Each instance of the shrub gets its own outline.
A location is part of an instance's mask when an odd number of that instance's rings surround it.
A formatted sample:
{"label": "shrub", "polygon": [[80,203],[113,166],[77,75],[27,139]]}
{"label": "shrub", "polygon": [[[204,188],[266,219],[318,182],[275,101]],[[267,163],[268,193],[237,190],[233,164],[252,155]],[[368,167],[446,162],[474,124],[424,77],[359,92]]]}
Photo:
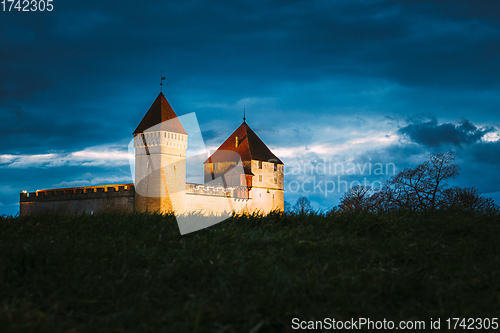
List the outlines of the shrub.
{"label": "shrub", "polygon": [[498,214],[500,210],[491,198],[483,198],[478,190],[473,187],[465,188],[446,188],[448,179],[456,178],[459,173],[459,167],[454,162],[453,152],[446,152],[441,154],[431,154],[429,160],[414,168],[406,168],[384,184],[382,188],[377,191],[365,186],[356,186],[344,193],[338,207],[340,211],[362,211],[378,213],[383,212],[410,211],[430,211],[438,209],[459,209],[463,211],[487,214]]}
{"label": "shrub", "polygon": [[444,191],[444,201],[445,207],[462,210],[462,211],[480,213],[491,214],[495,214],[499,212],[499,208],[494,202],[492,198],[487,198],[483,197],[477,189],[473,187],[463,188],[454,187]]}

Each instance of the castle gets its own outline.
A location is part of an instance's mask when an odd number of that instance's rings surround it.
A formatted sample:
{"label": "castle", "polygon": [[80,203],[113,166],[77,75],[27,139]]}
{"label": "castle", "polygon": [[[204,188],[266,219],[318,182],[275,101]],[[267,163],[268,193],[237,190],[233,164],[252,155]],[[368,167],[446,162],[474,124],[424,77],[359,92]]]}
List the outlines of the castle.
{"label": "castle", "polygon": [[135,183],[52,189],[20,194],[20,216],[50,212],[69,214],[94,213],[105,211],[148,212],[184,214],[195,213],[206,215],[216,215],[229,212],[240,213],[260,212],[265,214],[271,211],[284,209],[284,163],[276,157],[249,126],[244,118],[242,123],[203,164],[204,184],[186,183],[186,152],[188,145],[188,134],[164,95],[160,93],[147,112],[133,133],[135,156]]}

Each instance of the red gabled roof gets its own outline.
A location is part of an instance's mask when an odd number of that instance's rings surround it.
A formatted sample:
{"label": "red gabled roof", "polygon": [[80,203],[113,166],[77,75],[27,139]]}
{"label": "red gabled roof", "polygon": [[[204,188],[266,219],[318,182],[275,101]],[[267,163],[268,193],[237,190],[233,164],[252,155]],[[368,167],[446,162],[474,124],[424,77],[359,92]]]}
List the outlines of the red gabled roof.
{"label": "red gabled roof", "polygon": [[161,91],[160,93],[147,112],[133,134],[143,133],[152,127],[156,126],[153,131],[166,131],[188,135],[177,116],[165,97]]}
{"label": "red gabled roof", "polygon": [[[241,157],[241,161],[249,161],[254,160],[284,164],[281,160],[273,154],[265,144],[249,126],[244,121],[204,163],[216,163],[230,161],[234,161],[235,157],[234,151]],[[236,147],[236,137],[238,137],[238,147]]]}

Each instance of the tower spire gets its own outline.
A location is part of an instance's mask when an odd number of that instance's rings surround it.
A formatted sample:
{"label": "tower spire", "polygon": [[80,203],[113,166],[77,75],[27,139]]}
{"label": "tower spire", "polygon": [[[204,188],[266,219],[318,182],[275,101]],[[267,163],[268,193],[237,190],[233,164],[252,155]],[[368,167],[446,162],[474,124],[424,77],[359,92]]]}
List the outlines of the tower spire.
{"label": "tower spire", "polygon": [[244,111],[243,122],[247,121],[246,120],[245,113],[245,109],[244,107]]}

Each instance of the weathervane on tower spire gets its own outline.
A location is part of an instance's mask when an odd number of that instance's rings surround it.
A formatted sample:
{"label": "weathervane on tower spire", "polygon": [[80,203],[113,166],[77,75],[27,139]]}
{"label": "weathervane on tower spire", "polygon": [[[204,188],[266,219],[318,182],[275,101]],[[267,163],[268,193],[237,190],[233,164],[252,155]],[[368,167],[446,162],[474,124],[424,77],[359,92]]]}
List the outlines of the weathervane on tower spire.
{"label": "weathervane on tower spire", "polygon": [[160,90],[162,93],[163,80],[165,80],[165,77],[162,76],[162,70],[161,73],[161,77]]}
{"label": "weathervane on tower spire", "polygon": [[245,107],[244,109],[244,113],[243,122],[247,121],[246,120],[245,113]]}

